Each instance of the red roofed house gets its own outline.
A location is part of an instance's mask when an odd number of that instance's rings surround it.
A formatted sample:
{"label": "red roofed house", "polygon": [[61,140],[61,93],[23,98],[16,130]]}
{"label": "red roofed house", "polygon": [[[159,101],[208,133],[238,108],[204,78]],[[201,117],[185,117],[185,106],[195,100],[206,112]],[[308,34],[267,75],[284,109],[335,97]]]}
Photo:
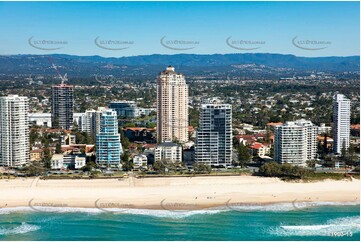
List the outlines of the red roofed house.
{"label": "red roofed house", "polygon": [[258,142],[254,142],[250,147],[252,150],[252,154],[257,156],[262,157],[266,156],[270,154],[270,146],[267,144],[263,144]]}
{"label": "red roofed house", "polygon": [[265,125],[270,128],[274,128],[276,126],[284,124],[281,122],[270,122]]}
{"label": "red roofed house", "polygon": [[41,149],[33,149],[35,150],[31,150],[30,153],[30,161],[41,161],[43,157],[43,150]]}
{"label": "red roofed house", "polygon": [[237,135],[236,137],[240,144],[243,143],[243,145],[248,145],[252,144],[257,141],[256,137],[252,135]]}

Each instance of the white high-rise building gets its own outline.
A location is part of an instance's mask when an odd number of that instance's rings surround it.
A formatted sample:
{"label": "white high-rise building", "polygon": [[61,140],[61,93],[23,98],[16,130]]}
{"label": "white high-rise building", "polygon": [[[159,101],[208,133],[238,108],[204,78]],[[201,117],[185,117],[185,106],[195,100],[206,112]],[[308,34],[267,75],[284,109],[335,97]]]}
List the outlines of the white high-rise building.
{"label": "white high-rise building", "polygon": [[306,166],[306,161],[309,160],[315,159],[317,154],[317,126],[313,125],[311,121],[302,119],[292,122],[289,121],[284,124],[275,127],[275,135],[274,156],[275,160],[280,163],[290,163],[295,165]]}
{"label": "white high-rise building", "polygon": [[0,166],[9,166],[14,167],[23,165],[29,161],[29,136],[28,103],[28,98],[16,95],[8,95],[10,96],[0,97]]}
{"label": "white high-rise building", "polygon": [[79,121],[79,127],[80,131],[85,132],[86,132],[90,135],[95,139],[96,135],[100,133],[101,125],[101,118],[103,111],[107,109],[104,107],[98,107],[97,111],[93,109],[87,110],[86,111],[86,112],[80,116]]}
{"label": "white high-rise building", "polygon": [[333,144],[334,153],[340,154],[344,145],[346,149],[349,147],[350,141],[350,100],[346,98],[343,94],[335,94],[333,100],[333,114],[334,130],[333,128],[334,136],[334,146]]}
{"label": "white high-rise building", "polygon": [[183,143],[188,141],[188,87],[186,83],[184,75],[175,72],[174,67],[168,66],[166,70],[160,73],[157,79],[157,136],[158,142],[171,141],[178,141]]}
{"label": "white high-rise building", "polygon": [[200,110],[200,121],[197,133],[195,157],[195,161],[214,166],[223,166],[225,167],[232,164],[232,106],[229,104],[202,104]]}

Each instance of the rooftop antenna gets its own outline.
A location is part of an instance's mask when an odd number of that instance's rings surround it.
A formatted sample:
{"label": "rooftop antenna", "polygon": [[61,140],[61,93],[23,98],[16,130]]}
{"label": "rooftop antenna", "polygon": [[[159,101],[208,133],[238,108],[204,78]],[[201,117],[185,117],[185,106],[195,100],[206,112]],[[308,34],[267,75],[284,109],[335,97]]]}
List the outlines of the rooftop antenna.
{"label": "rooftop antenna", "polygon": [[60,77],[61,83],[63,86],[64,82],[67,82],[68,81],[67,74],[67,72],[63,77],[60,73],[56,66],[53,62],[51,58],[52,57],[48,57],[48,59],[50,63],[51,64],[53,69],[57,72],[59,79]]}

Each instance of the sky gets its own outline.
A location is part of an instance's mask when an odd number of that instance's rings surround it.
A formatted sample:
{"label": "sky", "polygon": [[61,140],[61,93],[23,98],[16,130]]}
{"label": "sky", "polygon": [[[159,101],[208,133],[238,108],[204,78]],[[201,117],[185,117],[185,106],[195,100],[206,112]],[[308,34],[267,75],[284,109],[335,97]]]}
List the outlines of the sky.
{"label": "sky", "polygon": [[106,57],[115,57],[156,54],[183,54],[270,53],[291,54],[299,56],[348,56],[360,54],[360,2],[0,2],[0,55],[23,54],[52,54],[56,53],[86,56],[98,55]]}

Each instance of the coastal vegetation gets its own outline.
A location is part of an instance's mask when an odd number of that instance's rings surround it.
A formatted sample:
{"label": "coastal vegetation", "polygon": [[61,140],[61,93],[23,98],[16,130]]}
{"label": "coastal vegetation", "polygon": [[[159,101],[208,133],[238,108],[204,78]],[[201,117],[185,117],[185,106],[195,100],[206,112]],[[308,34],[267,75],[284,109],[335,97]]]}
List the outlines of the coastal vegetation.
{"label": "coastal vegetation", "polygon": [[325,172],[317,172],[313,169],[296,166],[287,163],[281,164],[274,162],[268,162],[261,166],[257,175],[261,176],[270,177],[277,177],[283,180],[297,180],[312,181],[327,180],[325,179],[340,180],[345,179],[353,177],[359,179],[359,172],[355,171],[351,173],[345,171],[345,173]]}

